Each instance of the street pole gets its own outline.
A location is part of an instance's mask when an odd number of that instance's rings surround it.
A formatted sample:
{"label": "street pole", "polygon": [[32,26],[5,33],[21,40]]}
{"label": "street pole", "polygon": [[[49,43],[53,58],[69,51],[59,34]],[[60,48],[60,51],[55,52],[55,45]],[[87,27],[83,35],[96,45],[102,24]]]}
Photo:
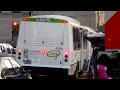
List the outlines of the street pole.
{"label": "street pole", "polygon": [[89,11],[90,17],[90,28],[91,26],[91,11]]}
{"label": "street pole", "polygon": [[100,17],[99,13],[100,15],[99,11],[97,11],[98,13],[97,12],[98,18],[97,29],[98,31],[99,27]]}
{"label": "street pole", "polygon": [[[13,24],[14,20],[14,12],[12,10],[12,22],[11,26]],[[13,42],[13,25],[12,27],[12,44]]]}

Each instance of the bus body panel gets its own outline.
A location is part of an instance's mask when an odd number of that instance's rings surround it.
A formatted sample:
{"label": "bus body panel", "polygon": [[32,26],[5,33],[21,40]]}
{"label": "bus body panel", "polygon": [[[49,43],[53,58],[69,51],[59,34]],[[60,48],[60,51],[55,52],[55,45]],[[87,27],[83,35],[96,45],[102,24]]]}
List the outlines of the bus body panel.
{"label": "bus body panel", "polygon": [[[57,73],[59,71],[57,70],[64,71],[65,71],[67,75],[74,75],[77,67],[79,65],[80,70],[82,70],[84,65],[84,60],[87,59],[88,59],[89,54],[88,50],[91,50],[87,47],[89,46],[85,46],[88,48],[83,48],[84,45],[83,40],[83,36],[81,36],[81,35],[77,37],[75,34],[73,34],[74,31],[78,31],[76,34],[80,33],[81,34],[79,30],[80,23],[78,23],[78,22],[74,25],[74,23],[73,25],[68,22],[66,23],[62,23],[56,22],[58,23],[52,22],[46,22],[42,21],[42,22],[25,21],[21,21],[20,28],[17,45],[16,52],[16,60],[23,66],[32,70],[37,69],[39,73],[43,68],[45,68],[50,69],[46,71],[51,71],[49,72],[53,73],[55,69]],[[75,49],[76,42],[75,44],[74,38],[79,38],[80,42],[78,44],[77,42],[78,49]],[[19,51],[21,51],[21,54],[19,54]],[[56,20],[53,17],[54,21]],[[81,30],[82,32],[85,30]],[[78,25],[79,26],[75,26],[76,25]],[[57,16],[56,18],[58,18]]]}

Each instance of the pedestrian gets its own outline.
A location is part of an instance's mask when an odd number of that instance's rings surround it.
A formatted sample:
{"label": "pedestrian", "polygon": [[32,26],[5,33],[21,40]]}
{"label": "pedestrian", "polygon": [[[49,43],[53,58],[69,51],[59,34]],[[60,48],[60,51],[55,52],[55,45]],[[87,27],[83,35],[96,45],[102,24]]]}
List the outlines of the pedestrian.
{"label": "pedestrian", "polygon": [[98,79],[111,79],[111,78],[106,72],[108,68],[108,64],[110,60],[110,58],[106,55],[108,54],[103,54],[98,58],[97,63],[97,73]]}

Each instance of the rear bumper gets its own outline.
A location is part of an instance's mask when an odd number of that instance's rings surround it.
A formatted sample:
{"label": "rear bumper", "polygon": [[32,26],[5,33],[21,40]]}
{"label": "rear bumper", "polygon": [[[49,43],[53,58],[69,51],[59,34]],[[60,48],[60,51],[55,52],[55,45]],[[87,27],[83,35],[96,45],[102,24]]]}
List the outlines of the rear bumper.
{"label": "rear bumper", "polygon": [[35,67],[31,66],[33,67],[29,66],[23,66],[24,70],[25,69],[31,70],[31,73],[43,75],[63,75],[67,76],[68,74],[68,69],[58,68],[42,67]]}

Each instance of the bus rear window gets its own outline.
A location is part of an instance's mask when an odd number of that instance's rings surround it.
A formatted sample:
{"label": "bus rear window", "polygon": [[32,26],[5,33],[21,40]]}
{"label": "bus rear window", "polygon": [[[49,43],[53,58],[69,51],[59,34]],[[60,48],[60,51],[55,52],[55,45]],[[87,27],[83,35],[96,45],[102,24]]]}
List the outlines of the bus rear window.
{"label": "bus rear window", "polygon": [[63,37],[64,33],[63,32],[64,28],[64,24],[62,23],[51,23],[37,22],[27,22],[25,25],[25,38],[24,38],[27,44],[34,44],[49,45],[63,45],[60,43],[63,43]]}

